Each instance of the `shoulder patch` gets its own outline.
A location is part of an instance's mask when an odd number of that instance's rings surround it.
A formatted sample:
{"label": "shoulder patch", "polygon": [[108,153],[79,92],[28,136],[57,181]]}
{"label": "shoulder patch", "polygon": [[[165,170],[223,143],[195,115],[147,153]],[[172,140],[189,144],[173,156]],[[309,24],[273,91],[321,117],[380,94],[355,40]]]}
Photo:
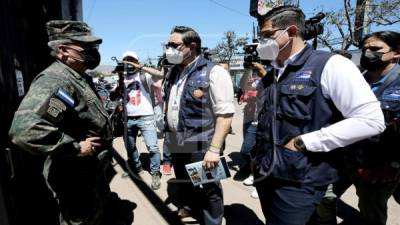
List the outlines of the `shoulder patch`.
{"label": "shoulder patch", "polygon": [[61,88],[59,88],[55,95],[63,102],[68,105],[68,106],[73,107],[75,106],[75,102],[73,98],[65,91]]}
{"label": "shoulder patch", "polygon": [[57,118],[58,116],[58,115],[62,112],[57,109],[58,108],[52,107],[50,106],[47,110],[48,115],[53,116],[51,117]]}
{"label": "shoulder patch", "polygon": [[51,107],[53,107],[59,110],[60,111],[65,111],[66,109],[66,108],[65,104],[61,101],[59,99],[55,98],[51,97],[53,98],[50,98],[49,105]]}
{"label": "shoulder patch", "polygon": [[311,70],[306,70],[304,71],[300,71],[295,74],[295,79],[300,79],[307,80],[311,78],[312,72]]}

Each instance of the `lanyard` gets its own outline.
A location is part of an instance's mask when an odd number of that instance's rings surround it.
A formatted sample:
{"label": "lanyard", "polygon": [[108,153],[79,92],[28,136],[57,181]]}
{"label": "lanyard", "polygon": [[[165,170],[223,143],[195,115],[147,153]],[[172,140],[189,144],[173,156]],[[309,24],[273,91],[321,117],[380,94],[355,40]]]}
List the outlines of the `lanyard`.
{"label": "lanyard", "polygon": [[[176,93],[174,101],[174,105],[177,105],[178,93],[180,88],[183,83],[185,83],[185,82],[189,75],[193,72],[196,67],[197,69],[197,65],[199,60],[196,60],[195,64],[193,66],[187,73],[183,74],[183,77],[182,74],[180,74],[176,83]],[[180,77],[182,76],[182,78]]]}

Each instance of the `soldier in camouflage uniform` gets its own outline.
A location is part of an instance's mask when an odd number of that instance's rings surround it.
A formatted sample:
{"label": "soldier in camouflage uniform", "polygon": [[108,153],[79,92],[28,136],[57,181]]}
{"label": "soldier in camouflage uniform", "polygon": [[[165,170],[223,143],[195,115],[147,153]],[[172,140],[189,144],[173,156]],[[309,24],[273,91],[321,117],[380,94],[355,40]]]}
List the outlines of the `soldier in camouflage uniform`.
{"label": "soldier in camouflage uniform", "polygon": [[105,172],[110,163],[110,157],[107,151],[111,148],[112,137],[109,117],[95,91],[91,78],[84,71],[88,69],[93,69],[100,63],[100,55],[97,49],[102,39],[92,36],[90,29],[86,23],[75,21],[51,21],[46,24],[50,40],[48,44],[52,50],[51,54],[55,57],[55,62],[37,76],[31,85],[29,91],[23,100],[16,113],[9,133],[13,143],[21,149],[36,154],[43,154],[47,156],[43,173],[49,188],[53,193],[59,204],[60,210],[60,224],[65,225],[88,225],[103,224],[104,206],[110,193],[109,185],[105,178]]}

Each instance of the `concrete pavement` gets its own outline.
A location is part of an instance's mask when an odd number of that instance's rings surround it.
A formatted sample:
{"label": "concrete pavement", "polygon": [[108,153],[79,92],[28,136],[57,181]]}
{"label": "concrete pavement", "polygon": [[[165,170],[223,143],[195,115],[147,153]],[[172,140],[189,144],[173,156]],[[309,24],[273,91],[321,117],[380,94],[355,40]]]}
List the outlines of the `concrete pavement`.
{"label": "concrete pavement", "polygon": [[[173,199],[168,198],[168,192],[173,192],[174,175],[162,175],[162,185],[160,189],[154,192],[150,188],[151,176],[147,171],[139,177],[134,177],[124,176],[124,172],[120,165],[116,165],[117,174],[114,178],[111,184],[112,190],[118,193],[121,198],[129,200],[136,203],[137,207],[134,211],[134,225],[169,225],[181,224],[176,216],[173,212],[176,208],[173,203]],[[241,181],[236,181],[232,177],[222,181],[224,193],[225,215],[223,224],[232,225],[263,225],[265,220],[258,200],[251,198],[250,194],[255,188],[243,185]],[[239,157],[238,153],[242,142],[242,123],[243,113],[242,106],[236,105],[236,112],[232,126],[235,134],[227,136],[227,146],[224,154],[231,168],[231,175],[235,175],[237,167],[236,165]],[[345,204],[340,204],[346,207],[346,212],[350,217],[354,216],[355,211],[350,209],[357,209],[357,198],[354,187],[350,187],[341,198]],[[388,204],[388,225],[400,225],[400,206],[391,198]],[[126,160],[126,154],[121,137],[115,140],[114,145],[120,155]],[[147,158],[147,150],[142,138],[139,138],[137,145],[142,157]],[[195,220],[191,218],[186,218],[184,224],[197,224]],[[162,142],[160,139],[160,148],[162,148]],[[145,161],[144,165],[149,165]]]}

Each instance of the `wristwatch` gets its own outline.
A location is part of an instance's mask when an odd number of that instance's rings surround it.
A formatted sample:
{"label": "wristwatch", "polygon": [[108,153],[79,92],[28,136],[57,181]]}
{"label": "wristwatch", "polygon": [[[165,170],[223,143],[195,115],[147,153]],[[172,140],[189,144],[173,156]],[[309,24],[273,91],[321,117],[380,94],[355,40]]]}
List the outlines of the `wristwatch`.
{"label": "wristwatch", "polygon": [[293,143],[294,146],[298,151],[303,152],[307,151],[306,147],[303,141],[300,136],[298,136],[294,138]]}

